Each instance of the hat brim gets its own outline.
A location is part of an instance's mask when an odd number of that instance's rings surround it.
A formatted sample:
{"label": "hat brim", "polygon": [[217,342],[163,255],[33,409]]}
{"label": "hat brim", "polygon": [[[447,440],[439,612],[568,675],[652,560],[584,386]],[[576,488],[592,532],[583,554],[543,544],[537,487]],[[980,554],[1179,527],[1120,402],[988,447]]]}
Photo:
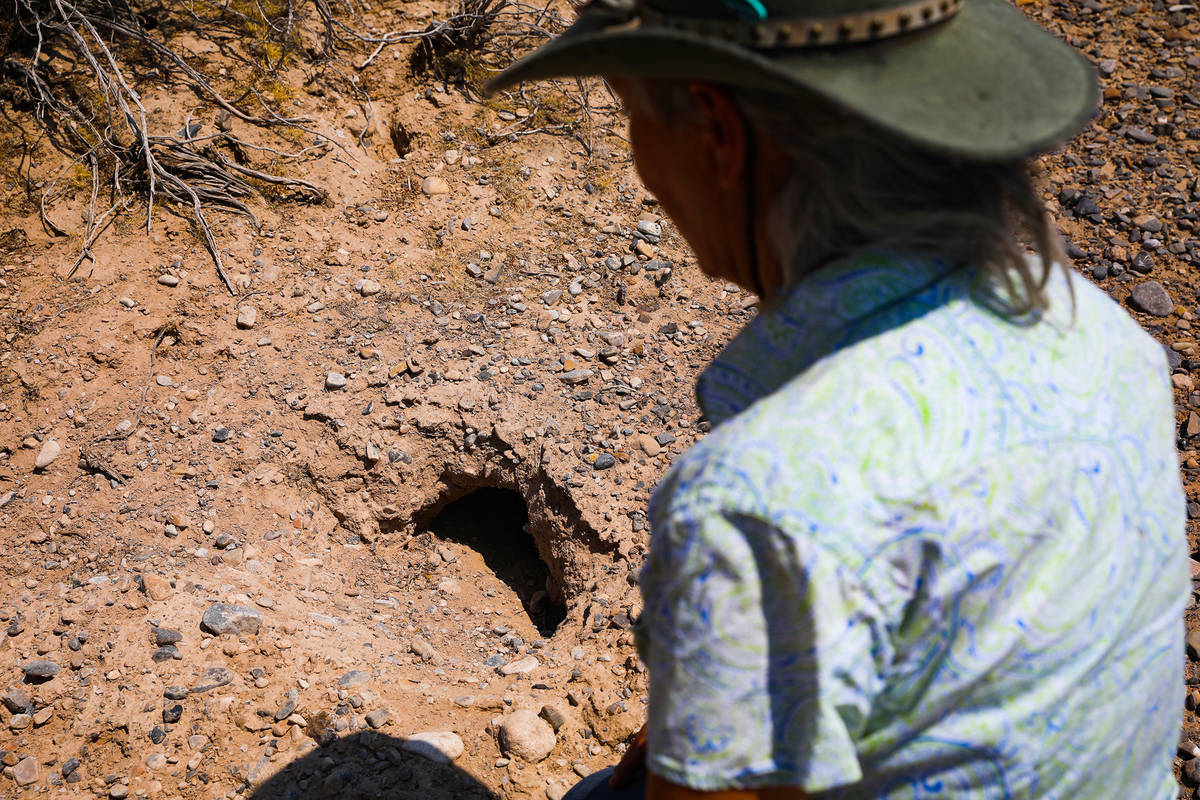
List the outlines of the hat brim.
{"label": "hat brim", "polygon": [[702,80],[784,92],[811,91],[923,146],[975,161],[1019,158],[1056,147],[1079,130],[1096,111],[1099,98],[1095,69],[1082,55],[1021,14],[1005,0],[967,0],[956,17],[928,31],[873,44],[820,49],[783,51],[773,57],[718,39],[666,28],[605,25],[603,18],[585,13],[562,35],[515,63],[487,84],[489,93],[526,81],[583,76]]}

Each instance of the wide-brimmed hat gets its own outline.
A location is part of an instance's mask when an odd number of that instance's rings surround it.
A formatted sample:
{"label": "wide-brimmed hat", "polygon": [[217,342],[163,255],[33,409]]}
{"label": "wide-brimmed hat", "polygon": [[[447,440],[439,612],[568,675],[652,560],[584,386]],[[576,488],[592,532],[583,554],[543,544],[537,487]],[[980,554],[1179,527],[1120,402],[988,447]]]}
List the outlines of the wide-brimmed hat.
{"label": "wide-brimmed hat", "polygon": [[607,0],[595,0],[580,10],[577,21],[564,33],[511,66],[487,84],[491,92],[525,81],[572,76],[690,79],[791,94],[814,93],[922,146],[972,160],[999,160],[1026,156],[1058,145],[1079,130],[1097,108],[1098,90],[1094,69],[1082,55],[1027,18],[1004,0]]}

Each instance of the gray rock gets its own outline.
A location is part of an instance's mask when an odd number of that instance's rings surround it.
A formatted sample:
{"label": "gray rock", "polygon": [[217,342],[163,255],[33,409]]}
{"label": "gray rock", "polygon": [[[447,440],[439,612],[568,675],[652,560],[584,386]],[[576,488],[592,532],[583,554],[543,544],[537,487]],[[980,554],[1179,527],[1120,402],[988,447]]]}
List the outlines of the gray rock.
{"label": "gray rock", "polygon": [[1130,304],[1137,310],[1157,316],[1169,316],[1174,307],[1174,302],[1165,288],[1156,281],[1146,281],[1134,287],[1130,296]]}
{"label": "gray rock", "polygon": [[154,627],[151,631],[155,638],[155,643],[159,646],[164,646],[178,643],[182,641],[183,637],[181,632],[177,630],[158,627]]}
{"label": "gray rock", "polygon": [[285,700],[277,709],[274,716],[275,721],[278,722],[288,718],[296,709],[298,702],[298,694],[295,688],[291,688],[287,693]]}
{"label": "gray rock", "polygon": [[505,717],[500,725],[499,736],[501,750],[507,755],[515,757],[527,762],[534,763],[545,759],[553,749],[556,743],[556,737],[549,724],[529,710],[519,710]]}
{"label": "gray rock", "polygon": [[365,720],[371,729],[378,729],[387,723],[390,718],[390,711],[386,709],[378,709],[369,713],[365,716]]}
{"label": "gray rock", "polygon": [[325,381],[325,388],[333,390],[344,388],[347,384],[347,379],[340,373],[331,371],[327,373]]}
{"label": "gray rock", "polygon": [[594,373],[590,370],[584,369],[576,369],[557,374],[558,379],[567,385],[576,385],[586,383]]}
{"label": "gray rock", "polygon": [[601,453],[592,464],[595,470],[606,470],[616,465],[616,459],[612,454],[606,453]]}
{"label": "gray rock", "polygon": [[32,702],[24,690],[19,687],[14,686],[6,690],[0,697],[0,702],[12,713],[31,713],[32,707]]}
{"label": "gray rock", "polygon": [[1158,142],[1158,137],[1144,128],[1134,126],[1130,126],[1126,131],[1126,135],[1134,141],[1145,144],[1152,144]]}
{"label": "gray rock", "polygon": [[231,683],[233,679],[232,673],[226,668],[222,666],[211,666],[204,671],[190,690],[191,694],[201,694]]}
{"label": "gray rock", "polygon": [[201,629],[215,635],[240,635],[257,633],[263,622],[263,615],[256,610],[248,607],[230,604],[219,603],[213,605],[204,613],[201,623]]}
{"label": "gray rock", "polygon": [[27,679],[33,681],[41,681],[48,680],[58,675],[61,669],[58,665],[51,661],[42,659],[36,659],[25,662],[22,666],[22,671]]}
{"label": "gray rock", "polygon": [[1183,763],[1182,769],[1182,773],[1186,783],[1193,786],[1200,784],[1200,758],[1192,758]]}
{"label": "gray rock", "polygon": [[639,220],[636,227],[639,232],[647,236],[658,237],[662,235],[663,230],[661,224],[646,220]]}
{"label": "gray rock", "polygon": [[32,716],[25,713],[19,713],[13,715],[9,720],[9,728],[14,732],[26,729],[32,725]]}
{"label": "gray rock", "polygon": [[156,649],[152,656],[152,662],[159,663],[170,660],[182,658],[180,652],[174,645],[166,645]]}
{"label": "gray rock", "polygon": [[343,675],[338,681],[338,686],[344,688],[357,688],[365,685],[370,681],[370,676],[367,672],[360,670],[352,670]]}

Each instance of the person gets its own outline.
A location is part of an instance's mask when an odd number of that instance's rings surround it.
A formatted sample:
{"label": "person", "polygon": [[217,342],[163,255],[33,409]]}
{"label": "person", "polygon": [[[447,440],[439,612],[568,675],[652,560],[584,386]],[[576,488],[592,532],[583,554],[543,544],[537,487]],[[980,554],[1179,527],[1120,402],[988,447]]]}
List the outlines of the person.
{"label": "person", "polygon": [[635,167],[694,251],[703,272],[759,293],[763,309],[701,374],[696,397],[713,430],[676,460],[654,494],[637,643],[649,675],[647,725],[619,765],[571,789],[570,800],[609,798],[1064,798],[1164,800],[1178,796],[1171,761],[1182,718],[1183,611],[1190,589],[1171,390],[1163,350],[1107,295],[1071,271],[1028,168],[1028,157],[1064,142],[1092,116],[1099,96],[1093,71],[1083,58],[1002,0],[606,0],[587,5],[568,32],[508,68],[490,88],[557,76],[603,75],[627,106]]}

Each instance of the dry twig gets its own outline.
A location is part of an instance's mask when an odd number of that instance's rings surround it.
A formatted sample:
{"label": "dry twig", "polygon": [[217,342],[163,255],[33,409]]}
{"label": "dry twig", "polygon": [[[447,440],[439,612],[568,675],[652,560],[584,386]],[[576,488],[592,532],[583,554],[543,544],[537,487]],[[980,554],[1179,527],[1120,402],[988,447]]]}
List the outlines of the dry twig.
{"label": "dry twig", "polygon": [[[258,96],[266,116],[251,113],[222,95],[205,76],[165,42],[152,36],[128,0],[12,0],[16,18],[4,46],[0,75],[9,90],[20,89],[39,126],[57,149],[77,156],[67,170],[86,164],[90,175],[90,193],[79,254],[67,277],[92,255],[92,247],[103,231],[139,197],[145,202],[146,229],[151,228],[157,200],[189,208],[217,272],[231,294],[236,294],[208,219],[209,210],[239,213],[258,225],[243,199],[257,193],[253,181],[296,189],[309,198],[324,199],[324,192],[307,181],[266,173],[227,158],[211,146],[200,148],[193,138],[200,125],[188,121],[179,133],[168,137],[150,132],[146,108],[124,64],[113,54],[117,43],[129,48],[140,48],[161,65],[155,69],[175,72],[228,114],[251,124],[292,126],[304,130],[305,119],[284,117]],[[40,209],[44,226],[55,235],[66,235],[66,228],[52,220],[47,209],[58,193],[60,174],[42,194]],[[293,16],[291,0],[281,34],[288,37]],[[109,203],[101,213],[96,207],[104,187]]]}

